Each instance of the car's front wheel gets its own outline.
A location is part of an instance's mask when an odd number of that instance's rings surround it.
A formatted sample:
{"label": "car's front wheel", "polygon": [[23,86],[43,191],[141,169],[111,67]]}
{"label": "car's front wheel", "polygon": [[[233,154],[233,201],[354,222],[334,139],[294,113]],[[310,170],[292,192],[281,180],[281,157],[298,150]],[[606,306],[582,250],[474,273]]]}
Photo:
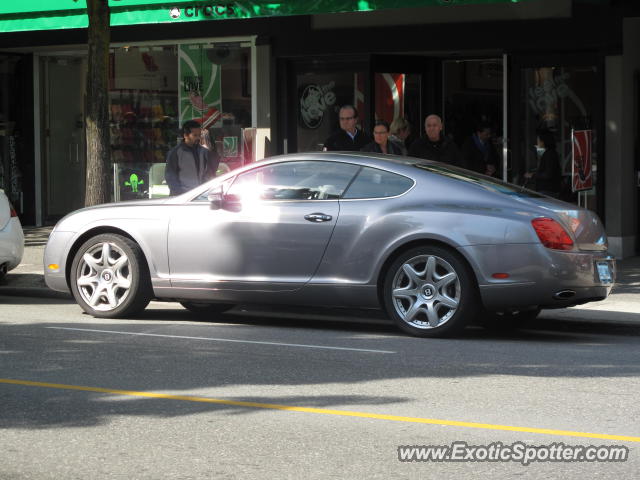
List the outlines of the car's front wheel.
{"label": "car's front wheel", "polygon": [[435,337],[450,336],[461,331],[476,313],[479,305],[475,278],[470,269],[459,255],[446,248],[438,246],[426,246],[412,249],[403,253],[391,264],[385,279],[383,289],[385,308],[388,314],[402,330],[414,336],[427,337]]}
{"label": "car's front wheel", "polygon": [[96,317],[105,318],[114,318],[125,317],[137,314],[147,306],[152,296],[152,291],[149,271],[143,254],[139,246],[129,238],[116,234],[101,234],[87,240],[76,253],[73,260],[70,275],[71,290],[76,300],[84,311]]}

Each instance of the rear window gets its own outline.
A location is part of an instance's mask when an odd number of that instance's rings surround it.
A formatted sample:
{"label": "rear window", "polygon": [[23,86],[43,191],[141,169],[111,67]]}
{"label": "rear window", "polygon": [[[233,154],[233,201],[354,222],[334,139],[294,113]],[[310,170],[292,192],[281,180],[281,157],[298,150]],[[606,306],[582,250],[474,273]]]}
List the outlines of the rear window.
{"label": "rear window", "polygon": [[413,186],[413,180],[403,176],[382,170],[368,167],[363,167],[342,197],[344,199],[355,199],[378,198],[397,196],[406,192]]}
{"label": "rear window", "polygon": [[415,163],[415,167],[455,179],[469,183],[473,183],[488,190],[522,198],[543,198],[545,196],[534,191],[490,177],[482,176],[474,172],[459,168],[438,164],[425,164]]}

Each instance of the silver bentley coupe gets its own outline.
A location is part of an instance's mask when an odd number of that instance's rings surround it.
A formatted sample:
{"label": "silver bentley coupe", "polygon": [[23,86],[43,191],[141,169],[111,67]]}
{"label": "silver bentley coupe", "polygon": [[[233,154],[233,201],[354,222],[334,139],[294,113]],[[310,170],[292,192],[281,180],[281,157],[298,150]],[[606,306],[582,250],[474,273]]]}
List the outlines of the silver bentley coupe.
{"label": "silver bentley coupe", "polygon": [[185,308],[211,318],[237,304],[289,304],[307,306],[381,308],[407,334],[425,337],[450,336],[460,331],[469,321],[498,319],[511,324],[536,317],[541,309],[561,308],[607,298],[615,280],[615,260],[610,256],[603,224],[593,212],[499,180],[440,163],[408,158],[365,153],[319,152],[278,156],[237,169],[177,197],[102,205],[78,210],[59,221],[49,237],[44,256],[45,281],[51,289],[71,292],[82,309],[96,317],[129,317],[143,310],[151,299],[180,302]]}

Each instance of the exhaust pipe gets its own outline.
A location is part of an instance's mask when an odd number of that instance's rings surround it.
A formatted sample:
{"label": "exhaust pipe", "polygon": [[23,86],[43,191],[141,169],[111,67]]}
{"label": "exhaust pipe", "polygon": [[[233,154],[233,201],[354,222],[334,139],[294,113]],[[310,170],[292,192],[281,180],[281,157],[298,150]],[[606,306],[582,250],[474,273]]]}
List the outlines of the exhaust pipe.
{"label": "exhaust pipe", "polygon": [[563,291],[556,292],[553,296],[554,299],[559,300],[564,300],[569,299],[575,296],[576,292],[572,290],[561,290]]}

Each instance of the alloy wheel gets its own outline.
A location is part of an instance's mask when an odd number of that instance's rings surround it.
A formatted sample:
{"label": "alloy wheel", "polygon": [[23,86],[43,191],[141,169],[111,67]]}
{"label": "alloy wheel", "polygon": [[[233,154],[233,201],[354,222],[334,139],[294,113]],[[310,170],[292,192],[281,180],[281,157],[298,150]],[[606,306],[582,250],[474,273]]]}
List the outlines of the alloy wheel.
{"label": "alloy wheel", "polygon": [[130,292],[132,280],[132,273],[128,256],[119,246],[111,242],[102,242],[91,246],[83,255],[76,270],[76,285],[83,300],[93,309],[97,311],[111,311],[120,306],[127,298]]}
{"label": "alloy wheel", "polygon": [[419,255],[405,261],[397,271],[392,282],[392,303],[395,310],[402,320],[413,327],[420,329],[431,329],[440,327],[446,323],[454,316],[460,305],[461,293],[460,281],[456,270],[444,259],[435,255]]}

